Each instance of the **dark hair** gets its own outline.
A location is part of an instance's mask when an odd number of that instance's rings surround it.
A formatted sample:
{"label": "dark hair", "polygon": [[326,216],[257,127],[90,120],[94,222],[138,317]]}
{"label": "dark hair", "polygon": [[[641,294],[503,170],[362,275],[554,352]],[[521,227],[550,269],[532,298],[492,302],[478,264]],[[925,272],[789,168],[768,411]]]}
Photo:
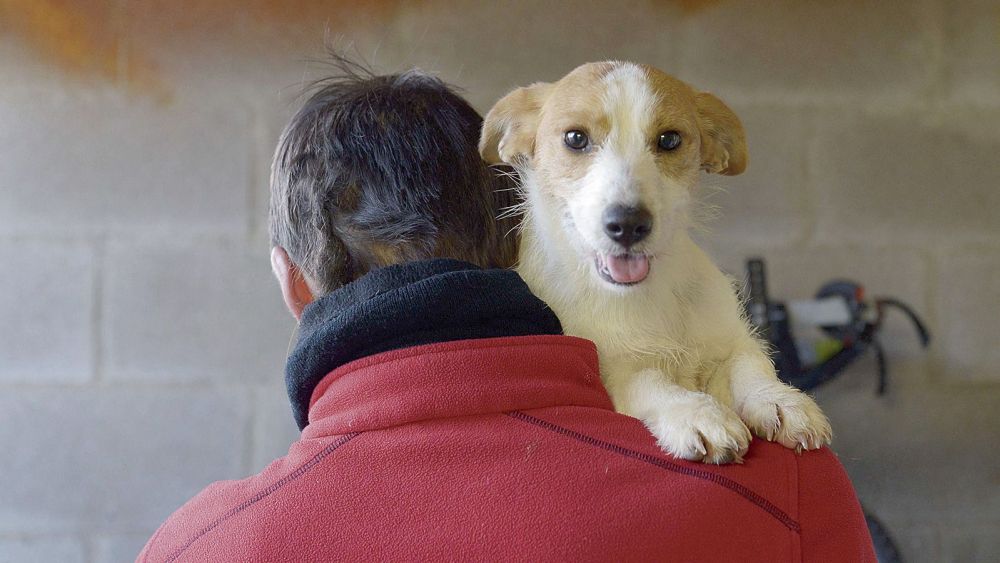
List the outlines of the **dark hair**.
{"label": "dark hair", "polygon": [[449,257],[468,261],[483,267],[510,267],[516,259],[517,240],[511,224],[496,218],[515,201],[513,187],[502,172],[491,169],[481,159],[477,147],[483,117],[439,79],[417,70],[379,77],[357,63],[334,54],[333,65],[338,73],[313,84],[314,91],[281,134],[272,165],[269,227],[272,245],[283,246],[321,295],[376,268],[395,263],[435,257]]}

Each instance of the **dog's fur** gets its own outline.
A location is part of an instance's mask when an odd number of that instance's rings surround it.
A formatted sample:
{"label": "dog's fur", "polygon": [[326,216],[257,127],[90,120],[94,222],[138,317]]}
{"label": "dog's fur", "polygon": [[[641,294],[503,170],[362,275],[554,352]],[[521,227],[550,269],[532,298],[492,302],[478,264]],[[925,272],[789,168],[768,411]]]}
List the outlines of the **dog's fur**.
{"label": "dog's fur", "polygon": [[[513,91],[494,106],[485,121],[479,147],[486,162],[512,164],[520,174],[526,200],[518,270],[535,292],[553,308],[563,322],[566,332],[593,340],[600,351],[603,378],[617,410],[643,420],[665,450],[681,458],[717,463],[740,461],[749,445],[751,432],[795,449],[814,449],[830,442],[830,424],[810,397],[778,381],[771,360],[748,327],[732,283],[692,241],[688,234],[691,193],[702,170],[729,175],[741,173],[747,165],[744,131],[736,115],[719,100],[649,66],[607,61],[583,65],[556,83],[539,83]],[[613,204],[645,209],[652,215],[651,231],[644,239],[625,248],[608,236],[602,214]],[[649,267],[638,283],[615,284],[602,265],[623,254]],[[585,150],[569,149],[564,138],[568,131],[585,131],[591,142]],[[681,145],[671,151],[657,147],[660,134],[668,131],[680,133]]]}

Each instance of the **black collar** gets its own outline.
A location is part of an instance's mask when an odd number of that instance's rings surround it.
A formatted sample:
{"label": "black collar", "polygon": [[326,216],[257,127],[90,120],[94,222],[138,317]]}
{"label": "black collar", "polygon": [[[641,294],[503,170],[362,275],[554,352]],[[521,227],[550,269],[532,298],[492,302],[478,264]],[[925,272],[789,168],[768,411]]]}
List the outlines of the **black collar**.
{"label": "black collar", "polygon": [[482,270],[472,264],[450,259],[435,259],[390,266],[376,270],[308,305],[302,314],[297,344],[288,359],[286,367],[286,384],[294,415],[300,430],[308,424],[308,409],[313,390],[323,377],[338,367],[354,360],[386,351],[431,343],[470,339],[563,333],[559,320],[546,304],[532,294],[523,280],[514,271],[497,269]]}

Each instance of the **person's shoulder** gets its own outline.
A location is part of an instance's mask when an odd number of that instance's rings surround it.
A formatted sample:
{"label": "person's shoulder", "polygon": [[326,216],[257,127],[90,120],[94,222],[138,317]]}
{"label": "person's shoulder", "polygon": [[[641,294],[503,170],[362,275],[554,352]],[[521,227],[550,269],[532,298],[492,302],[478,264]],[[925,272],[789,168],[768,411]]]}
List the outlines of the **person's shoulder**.
{"label": "person's shoulder", "polygon": [[[727,538],[711,545],[736,555],[742,549],[761,549],[762,540],[769,550],[807,554],[848,554],[847,560],[866,560],[871,545],[864,532],[864,521],[847,474],[834,453],[827,448],[799,453],[777,444],[755,438],[741,464],[712,465],[675,458],[662,451],[639,420],[609,411],[568,407],[560,407],[513,413],[514,420],[529,430],[534,464],[539,464],[537,456],[543,451],[552,458],[552,468],[546,475],[556,473],[576,491],[574,503],[594,502],[607,515],[629,523],[639,537],[645,529],[668,530],[671,541],[678,542],[678,538]],[[823,531],[832,526],[839,528],[836,532]],[[614,503],[602,501],[614,497]]]}
{"label": "person's shoulder", "polygon": [[856,502],[854,491],[849,478],[837,455],[828,447],[805,451],[798,451],[787,448],[779,444],[755,438],[744,461],[745,474],[750,480],[769,479],[781,474],[793,488],[789,492],[796,498],[799,505],[808,504],[816,497],[824,499],[828,503],[831,499],[846,498],[852,502]]}
{"label": "person's shoulder", "polygon": [[273,472],[272,468],[281,463],[279,459],[261,473],[242,480],[225,480],[212,483],[171,514],[150,539],[137,559],[141,562],[175,560],[204,536],[212,533],[215,528],[229,517],[248,507],[250,501],[267,487],[267,483],[274,480],[265,476]]}
{"label": "person's shoulder", "polygon": [[245,480],[235,481],[228,480],[212,483],[184,504],[168,517],[149,540],[137,559],[141,562],[175,560],[193,543],[212,528],[212,522],[221,518],[234,504],[239,505],[236,499],[254,488],[248,483],[257,476]]}
{"label": "person's shoulder", "polygon": [[825,446],[818,449],[802,451],[787,448],[777,443],[768,441],[755,437],[751,445],[751,449],[747,456],[747,460],[752,460],[754,467],[763,470],[768,468],[764,466],[786,466],[793,467],[798,479],[814,479],[839,481],[846,478],[845,470],[838,457],[830,448]]}
{"label": "person's shoulder", "polygon": [[303,460],[316,455],[314,450],[322,450],[325,440],[294,442],[288,455],[273,461],[259,473],[243,479],[218,481],[209,485],[179,508],[166,520],[149,540],[137,559],[137,562],[176,560],[182,555],[196,554],[195,559],[211,555],[213,549],[249,549],[254,546],[240,546],[230,545],[237,537],[252,537],[259,534],[252,530],[244,530],[239,536],[227,532],[225,541],[220,542],[216,536],[219,530],[225,530],[231,520],[251,521],[256,525],[277,522],[287,507],[280,497],[283,485],[292,480],[302,471]]}
{"label": "person's shoulder", "polygon": [[785,455],[792,456],[795,462],[800,486],[800,504],[814,502],[822,504],[835,503],[842,499],[846,504],[853,506],[858,504],[853,486],[845,469],[838,457],[828,446],[820,449],[799,453],[784,448],[780,448]]}
{"label": "person's shoulder", "polygon": [[798,452],[761,439],[754,439],[741,464],[710,465],[678,459],[662,451],[648,431],[639,420],[615,412],[569,407],[562,407],[513,414],[520,422],[534,427],[554,440],[575,442],[590,448],[567,450],[567,456],[608,456],[627,461],[652,479],[683,482],[685,487],[696,487],[721,493],[734,492],[753,503],[759,503],[763,499],[791,514],[803,503],[820,502],[820,498],[843,500],[847,503],[857,502],[848,476],[836,455],[828,448]]}
{"label": "person's shoulder", "polygon": [[798,453],[775,444],[765,443],[769,447],[759,448],[763,456],[775,459],[788,457],[795,465],[795,495],[797,502],[796,519],[799,525],[800,544],[803,561],[846,561],[875,562],[876,558],[862,508],[847,472],[835,453],[829,447]]}
{"label": "person's shoulder", "polygon": [[799,466],[802,457],[817,458],[808,462],[817,471],[842,471],[834,455],[825,449],[799,455],[777,444],[755,439],[741,464],[713,465],[676,458],[663,451],[641,421],[612,411],[574,407],[559,407],[512,414],[513,418],[524,424],[535,427],[538,435],[562,444],[560,451],[568,458],[614,460],[643,479],[631,483],[637,486],[676,487],[719,498],[720,502],[736,501],[741,497],[750,503],[763,506],[771,513],[790,513],[798,503],[797,493],[802,475]]}

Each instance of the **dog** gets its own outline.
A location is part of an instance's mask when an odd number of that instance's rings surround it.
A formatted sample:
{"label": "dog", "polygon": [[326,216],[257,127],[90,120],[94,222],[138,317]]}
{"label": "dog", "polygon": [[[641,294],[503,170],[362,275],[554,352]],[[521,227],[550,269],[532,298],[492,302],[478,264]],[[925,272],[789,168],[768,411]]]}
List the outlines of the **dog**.
{"label": "dog", "polygon": [[690,238],[692,194],[702,171],[728,175],[741,174],[748,162],[744,130],[737,116],[720,100],[650,66],[619,61],[584,64],[555,83],[538,83],[515,90],[496,103],[485,119],[478,149],[486,163],[512,165],[520,179],[524,197],[518,272],[562,320],[566,333],[594,340],[600,354],[602,378],[617,410],[643,421],[665,451],[679,458],[716,464],[742,462],[753,434],[800,451],[828,445],[833,435],[827,419],[811,397],[779,381],[767,351],[749,328],[732,282]]}

